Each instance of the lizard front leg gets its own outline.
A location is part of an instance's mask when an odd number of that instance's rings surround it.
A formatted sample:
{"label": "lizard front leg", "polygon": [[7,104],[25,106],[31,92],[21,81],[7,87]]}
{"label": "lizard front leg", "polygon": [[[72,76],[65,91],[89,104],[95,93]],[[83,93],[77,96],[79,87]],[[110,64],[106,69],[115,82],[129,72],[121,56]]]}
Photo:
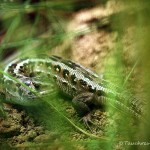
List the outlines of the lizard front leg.
{"label": "lizard front leg", "polygon": [[78,94],[78,95],[74,97],[72,101],[75,108],[77,112],[80,116],[83,116],[89,113],[93,104],[94,100],[95,97],[93,93],[90,93],[86,92],[88,93],[84,93]]}
{"label": "lizard front leg", "polygon": [[93,108],[103,106],[107,104],[108,105],[110,105],[116,108],[120,108],[121,110],[121,108],[127,110],[128,112],[135,113],[133,114],[137,115],[139,114],[134,114],[136,113],[135,112],[125,105],[119,101],[116,100],[108,97],[102,94],[101,96],[97,96],[96,94],[88,92],[84,93],[79,94],[73,98],[73,101],[72,99],[75,108],[78,114],[83,117],[84,118],[82,118],[86,126],[91,130],[90,125],[89,127],[89,123],[91,123],[95,125],[91,120],[91,111]]}
{"label": "lizard front leg", "polygon": [[83,117],[84,118],[82,118],[86,126],[91,130],[91,129],[88,123],[90,123],[94,124],[91,120],[91,110],[92,110],[94,106],[99,106],[103,103],[99,102],[101,101],[100,98],[99,96],[99,99],[96,95],[95,97],[95,94],[88,92],[84,93],[82,93],[77,95],[77,96],[74,97],[72,101],[75,108],[78,114]]}

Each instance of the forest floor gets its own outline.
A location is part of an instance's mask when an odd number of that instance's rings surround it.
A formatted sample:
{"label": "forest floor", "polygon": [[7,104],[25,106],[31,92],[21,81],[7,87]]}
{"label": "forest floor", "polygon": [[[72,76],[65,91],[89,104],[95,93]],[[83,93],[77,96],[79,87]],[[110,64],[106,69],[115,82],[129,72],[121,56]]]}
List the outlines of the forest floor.
{"label": "forest floor", "polygon": [[[111,0],[107,4],[90,8],[84,9],[73,13],[72,18],[68,23],[67,30],[68,32],[75,31],[79,29],[85,28],[89,30],[93,28],[93,31],[84,33],[83,34],[68,40],[52,50],[50,54],[58,55],[66,58],[66,53],[70,54],[69,55],[69,59],[73,60],[81,64],[86,67],[90,68],[95,71],[99,74],[105,72],[105,66],[107,62],[107,58],[110,57],[115,48],[117,43],[117,39],[120,38],[117,31],[110,30],[111,22],[105,22],[103,26],[92,28],[95,24],[101,20],[101,19],[116,13],[122,10],[122,5],[118,2]],[[48,149],[65,149],[58,140],[58,136],[53,132],[47,129],[44,125],[39,122],[22,107],[17,107],[19,106],[4,103],[4,110],[6,114],[7,118],[0,118],[0,143],[3,143],[1,147],[5,147],[9,149],[10,146],[16,147],[24,149],[32,144],[39,145],[35,150],[42,149],[44,145]],[[109,134],[114,134],[106,131],[106,127],[111,128],[115,131],[120,120],[120,116],[116,113],[103,111],[104,110],[96,110],[92,111],[92,121],[96,124],[91,126],[92,134],[100,137]],[[131,25],[131,26],[127,28],[125,33],[122,38],[122,45],[124,48],[123,59],[127,73],[133,67],[132,65],[135,61],[135,52],[132,50],[134,46],[134,40],[133,34],[135,27]],[[69,139],[74,141],[87,140],[90,138],[83,133],[75,129],[71,131]],[[75,120],[78,121],[78,117],[73,107],[66,103],[64,107],[70,118],[75,116]],[[133,72],[133,78],[131,78],[131,82],[135,83],[136,81],[138,82],[139,78],[134,78],[136,74],[141,70],[139,68]],[[86,149],[83,145],[78,143],[73,149],[84,150]],[[116,144],[113,149],[122,149],[121,145]],[[91,132],[88,128],[86,128],[82,122],[80,122],[83,126],[87,132]],[[137,91],[141,91],[141,84],[138,84]],[[69,47],[63,52],[59,50],[65,47]],[[52,144],[48,145],[49,141],[52,141]],[[112,58],[112,66],[114,62]],[[41,148],[39,144],[43,145]],[[120,137],[119,133],[116,134]],[[9,146],[6,146],[8,143]]]}

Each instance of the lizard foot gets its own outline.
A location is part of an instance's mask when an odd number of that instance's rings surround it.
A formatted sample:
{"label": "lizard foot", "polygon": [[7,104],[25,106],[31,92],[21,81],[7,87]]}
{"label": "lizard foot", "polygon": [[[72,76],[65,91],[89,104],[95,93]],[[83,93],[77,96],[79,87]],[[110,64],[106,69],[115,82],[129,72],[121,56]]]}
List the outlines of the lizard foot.
{"label": "lizard foot", "polygon": [[89,113],[83,117],[82,118],[80,121],[82,120],[87,128],[92,132],[92,130],[90,126],[90,124],[95,125],[93,126],[97,126],[93,121],[92,123],[91,116],[93,116]]}

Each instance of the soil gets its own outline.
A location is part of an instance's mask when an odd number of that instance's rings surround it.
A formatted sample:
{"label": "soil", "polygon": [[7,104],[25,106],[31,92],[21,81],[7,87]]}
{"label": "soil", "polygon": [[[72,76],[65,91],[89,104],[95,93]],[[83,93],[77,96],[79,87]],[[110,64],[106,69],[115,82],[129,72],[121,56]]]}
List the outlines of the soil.
{"label": "soil", "polygon": [[0,128],[1,142],[7,140],[8,144],[12,145],[13,146],[18,146],[26,143],[31,141],[37,143],[40,141],[41,143],[49,140],[52,139],[52,134],[44,129],[42,126],[38,125],[35,122],[25,111],[16,109],[16,108],[11,105],[5,104],[4,103],[4,107],[5,115],[8,117],[4,118],[1,118],[0,123]]}

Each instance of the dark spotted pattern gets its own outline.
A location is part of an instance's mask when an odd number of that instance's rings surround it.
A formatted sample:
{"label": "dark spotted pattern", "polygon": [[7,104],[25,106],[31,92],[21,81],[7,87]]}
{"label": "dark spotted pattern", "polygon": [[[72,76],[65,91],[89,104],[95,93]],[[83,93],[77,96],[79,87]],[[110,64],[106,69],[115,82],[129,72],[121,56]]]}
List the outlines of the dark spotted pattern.
{"label": "dark spotted pattern", "polygon": [[62,63],[63,63],[67,66],[75,70],[76,68],[73,64],[72,62],[66,61],[62,61]]}
{"label": "dark spotted pattern", "polygon": [[66,69],[64,69],[63,72],[63,76],[64,78],[68,78],[69,76],[69,71]]}
{"label": "dark spotted pattern", "polygon": [[81,79],[79,81],[82,86],[86,86],[87,84],[87,82]]}
{"label": "dark spotted pattern", "polygon": [[63,81],[62,83],[64,87],[65,85],[65,88],[68,84],[68,83]]}
{"label": "dark spotted pattern", "polygon": [[90,85],[88,85],[88,88],[89,92],[93,92],[92,93],[96,91],[97,90]]}
{"label": "dark spotted pattern", "polygon": [[[93,100],[94,95],[98,97],[97,102],[101,100],[106,101],[107,103],[107,99],[115,98],[116,99],[115,103],[121,107],[125,107],[127,111],[133,112],[135,111],[128,107],[126,107],[121,103],[121,99],[125,99],[122,95],[106,87],[100,83],[97,82],[99,76],[95,74],[95,73],[79,64],[76,63],[69,60],[65,60],[60,57],[56,56],[52,56],[48,58],[35,58],[23,59],[18,61],[10,63],[5,69],[4,72],[16,78],[16,80],[14,80],[8,76],[4,75],[4,85],[6,88],[6,92],[15,97],[16,97],[21,100],[26,98],[31,100],[35,99],[36,95],[31,91],[34,91],[40,93],[47,93],[47,89],[49,89],[49,84],[51,84],[51,77],[58,88],[62,91],[67,95],[73,98],[81,94],[82,93],[90,93],[87,95],[91,95]],[[89,102],[92,103],[90,97],[85,94]],[[135,113],[136,116],[138,116],[137,112],[141,112],[141,110],[137,109]],[[137,103],[138,102],[132,104],[135,108]],[[27,87],[23,86],[20,82],[26,85]],[[81,100],[82,99],[84,98],[79,96]],[[108,96],[109,98],[106,97]]]}
{"label": "dark spotted pattern", "polygon": [[61,67],[59,65],[55,65],[54,67],[55,71],[60,72],[61,71]]}
{"label": "dark spotted pattern", "polygon": [[75,75],[73,75],[75,74],[71,75],[71,83],[74,85],[76,85],[77,81],[75,80],[77,79]]}

